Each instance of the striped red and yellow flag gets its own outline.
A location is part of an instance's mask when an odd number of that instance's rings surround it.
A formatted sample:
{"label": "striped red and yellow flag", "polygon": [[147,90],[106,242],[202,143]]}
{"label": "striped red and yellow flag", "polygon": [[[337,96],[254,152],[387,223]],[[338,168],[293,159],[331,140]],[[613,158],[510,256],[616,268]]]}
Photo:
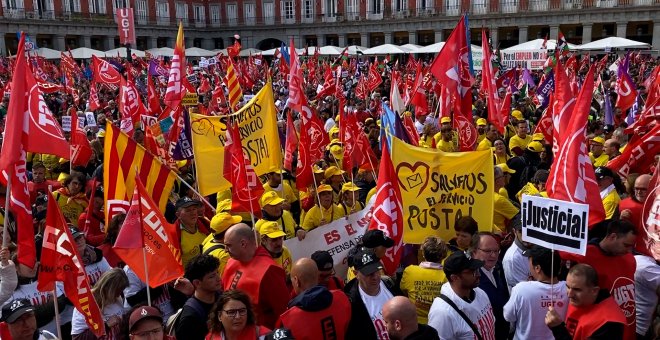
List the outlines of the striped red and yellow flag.
{"label": "striped red and yellow flag", "polygon": [[227,71],[226,78],[229,94],[229,101],[231,109],[236,109],[237,105],[243,96],[242,90],[235,71],[233,63],[230,59],[227,65]]}
{"label": "striped red and yellow flag", "polygon": [[163,213],[177,176],[167,167],[140,145],[130,138],[117,127],[107,122],[104,151],[104,188],[106,223],[108,223],[115,214],[127,212],[130,206],[129,195],[133,194],[135,183],[135,171],[139,172],[140,179],[144,184],[147,191],[158,205]]}

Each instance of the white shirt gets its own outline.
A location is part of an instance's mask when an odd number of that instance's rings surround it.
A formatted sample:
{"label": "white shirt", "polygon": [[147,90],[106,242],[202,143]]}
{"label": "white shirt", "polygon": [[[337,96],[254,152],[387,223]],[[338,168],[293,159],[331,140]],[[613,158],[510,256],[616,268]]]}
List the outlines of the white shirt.
{"label": "white shirt", "polygon": [[[71,322],[72,326],[71,335],[75,335],[83,333],[84,331],[88,329],[88,326],[83,315],[75,308]],[[102,314],[104,322],[106,322],[113,316],[122,316],[125,311],[123,307],[123,301],[118,298],[117,302],[104,307]]]}
{"label": "white shirt", "polygon": [[494,271],[495,267],[494,267],[489,270],[484,267],[481,267],[480,269],[482,274],[494,285],[497,289],[497,283],[495,279],[493,271]]}
{"label": "white shirt", "polygon": [[[469,303],[458,296],[451,287],[449,281],[441,286],[441,293],[447,296],[472,322],[478,329],[484,340],[495,340],[495,319],[489,299],[485,292],[479,288],[474,288],[475,296],[474,302]],[[440,339],[473,340],[477,338],[470,327],[454,308],[449,305],[441,298],[437,297],[430,308],[428,318],[428,325],[434,328],[438,333]]]}
{"label": "white shirt", "polygon": [[658,303],[657,291],[660,284],[660,267],[653,258],[643,255],[635,255],[636,265],[636,271],[634,276],[635,284],[636,321],[636,333],[645,335],[651,325],[653,312]]}
{"label": "white shirt", "polygon": [[85,266],[85,271],[87,274],[89,280],[90,286],[94,287],[94,284],[98,281],[101,275],[112,268],[104,257],[99,261]]}
{"label": "white shirt", "polygon": [[524,282],[529,280],[531,276],[529,269],[529,262],[528,258],[524,257],[522,253],[522,249],[518,246],[516,242],[513,243],[506,252],[502,264],[506,281],[510,292],[512,287],[513,287],[520,282]]}
{"label": "white shirt", "polygon": [[424,124],[419,122],[418,120],[415,120],[414,124],[418,134],[419,136],[420,134],[421,137],[422,133],[424,127]]}
{"label": "white shirt", "polygon": [[[129,286],[124,291],[125,298],[128,298],[133,296],[146,287],[145,283],[136,275],[134,271],[127,265],[123,268],[129,280]],[[161,295],[151,303],[155,306],[163,313],[163,320],[168,320],[168,318],[176,312],[171,304],[171,298],[169,294],[169,291],[165,286]],[[124,307],[129,310],[131,306],[125,300]]]}
{"label": "white shirt", "polygon": [[549,306],[554,304],[554,308],[562,320],[565,319],[568,306],[568,300],[566,284],[563,280],[553,285],[536,281],[529,281],[527,282],[521,282],[512,288],[510,298],[503,308],[504,320],[516,324],[516,329],[514,339],[518,340],[533,339],[544,340],[553,338],[552,332],[546,325],[544,320]]}
{"label": "white shirt", "polygon": [[[38,281],[27,284],[19,285],[10,298],[4,303],[6,304],[17,299],[27,299],[31,302],[33,306],[41,306],[52,300],[52,292],[42,292],[37,289]],[[69,322],[72,318],[73,308],[70,304],[64,308],[60,307],[60,320],[62,324]],[[40,328],[40,330],[44,330],[52,333],[57,333],[56,319],[54,316],[48,323]],[[56,282],[55,291],[56,289],[58,297],[64,295],[63,283],[59,282]]]}
{"label": "white shirt", "polygon": [[326,120],[324,127],[325,131],[328,132],[334,127],[336,126],[336,123],[333,118],[328,118],[328,120]]}
{"label": "white shirt", "polygon": [[380,283],[380,290],[377,296],[370,296],[359,287],[359,292],[363,302],[374,325],[379,340],[388,340],[389,338],[382,314],[382,306],[388,301],[393,298],[393,296],[382,281]]}

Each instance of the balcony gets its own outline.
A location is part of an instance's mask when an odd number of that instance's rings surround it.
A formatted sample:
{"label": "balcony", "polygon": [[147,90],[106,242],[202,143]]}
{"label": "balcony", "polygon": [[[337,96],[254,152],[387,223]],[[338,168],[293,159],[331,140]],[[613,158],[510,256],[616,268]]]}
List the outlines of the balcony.
{"label": "balcony", "polygon": [[7,8],[3,8],[4,13],[4,17],[10,19],[24,19],[26,18],[25,14],[25,10],[22,8],[12,8],[14,9]]}

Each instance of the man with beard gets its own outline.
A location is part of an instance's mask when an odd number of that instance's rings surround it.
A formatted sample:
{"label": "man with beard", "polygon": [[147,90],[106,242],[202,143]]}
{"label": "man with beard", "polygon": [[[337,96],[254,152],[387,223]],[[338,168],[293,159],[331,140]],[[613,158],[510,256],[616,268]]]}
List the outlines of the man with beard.
{"label": "man with beard", "polygon": [[296,223],[291,212],[283,209],[283,206],[285,199],[279,197],[276,191],[266,191],[260,199],[260,203],[262,210],[262,218],[255,223],[255,229],[259,230],[262,225],[270,221],[276,221],[285,234],[285,239],[293,238],[296,234],[297,229],[303,232]]}
{"label": "man with beard", "polygon": [[648,187],[652,176],[647,174],[642,174],[634,181],[634,195],[626,198],[620,201],[619,204],[620,218],[631,222],[635,227],[637,231],[637,237],[634,250],[641,254],[650,255],[648,249],[646,241],[648,235],[642,222],[643,208],[644,203],[648,195]]}
{"label": "man with beard", "polygon": [[427,325],[418,323],[415,304],[411,300],[406,297],[401,296],[397,296],[385,303],[382,309],[383,318],[390,340],[413,340],[417,339],[424,340],[434,340],[439,338],[436,330]]}

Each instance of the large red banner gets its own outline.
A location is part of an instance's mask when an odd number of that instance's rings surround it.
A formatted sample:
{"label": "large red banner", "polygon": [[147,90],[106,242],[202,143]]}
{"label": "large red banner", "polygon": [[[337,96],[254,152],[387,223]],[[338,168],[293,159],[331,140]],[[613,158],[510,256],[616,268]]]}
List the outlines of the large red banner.
{"label": "large red banner", "polygon": [[116,19],[118,26],[119,36],[121,45],[131,44],[134,48],[136,46],[135,25],[134,21],[133,8],[118,8],[116,11]]}

